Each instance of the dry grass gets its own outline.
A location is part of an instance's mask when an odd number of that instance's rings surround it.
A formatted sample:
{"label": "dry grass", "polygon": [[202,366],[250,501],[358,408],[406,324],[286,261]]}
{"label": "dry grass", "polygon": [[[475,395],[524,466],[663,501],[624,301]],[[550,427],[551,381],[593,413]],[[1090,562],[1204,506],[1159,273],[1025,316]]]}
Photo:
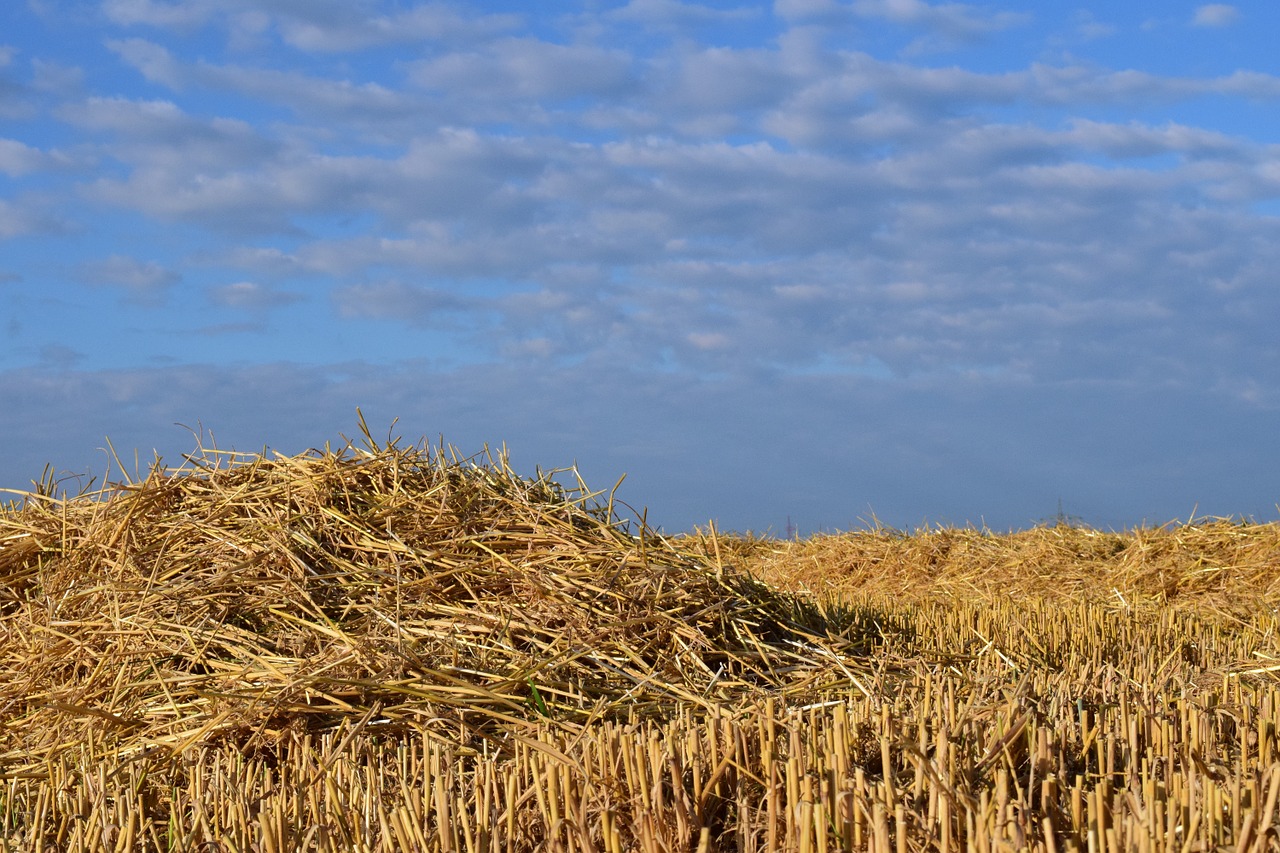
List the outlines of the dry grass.
{"label": "dry grass", "polygon": [[57,497],[47,482],[0,517],[0,849],[268,851],[785,850],[965,851],[1280,850],[1280,647],[1277,611],[1280,530],[1221,522],[1115,534],[1058,526],[1004,536],[977,531],[869,532],[791,542],[701,534],[670,541],[616,519],[611,493],[591,493],[569,473],[520,478],[500,456],[463,460],[442,449],[377,444],[364,432],[364,445],[271,459],[204,450],[185,464],[91,494]]}
{"label": "dry grass", "polygon": [[[821,535],[802,541],[777,541],[752,537],[739,537],[740,562],[781,586],[843,597],[950,601],[956,599],[1036,598],[1048,602],[1119,604],[1150,603],[1230,612],[1242,606],[1246,612],[1258,604],[1280,605],[1280,526],[1218,519],[1184,525],[1144,528],[1118,533],[1060,524],[1003,535],[976,529],[939,528],[908,533],[884,528],[847,534]],[[689,538],[689,547],[705,555],[712,551],[710,538],[704,533]]]}

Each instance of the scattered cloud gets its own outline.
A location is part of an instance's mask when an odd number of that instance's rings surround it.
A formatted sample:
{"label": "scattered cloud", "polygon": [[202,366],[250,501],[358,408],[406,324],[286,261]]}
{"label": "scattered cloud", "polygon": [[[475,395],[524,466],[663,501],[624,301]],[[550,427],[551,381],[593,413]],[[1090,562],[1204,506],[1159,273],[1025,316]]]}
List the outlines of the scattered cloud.
{"label": "scattered cloud", "polygon": [[721,8],[678,0],[629,0],[625,5],[610,11],[607,17],[618,22],[639,24],[658,30],[680,32],[691,26],[731,23],[752,20],[761,16],[762,10],[748,6]]}
{"label": "scattered cloud", "polygon": [[148,81],[161,84],[175,90],[185,89],[189,73],[187,66],[177,61],[170,51],[155,42],[140,38],[107,39],[105,45],[126,63],[141,73]]}
{"label": "scattered cloud", "polygon": [[1086,10],[1079,10],[1074,15],[1076,33],[1082,40],[1089,41],[1110,37],[1115,35],[1119,32],[1119,28],[1113,24],[1098,20],[1092,13]]}
{"label": "scattered cloud", "polygon": [[294,303],[303,299],[302,294],[273,290],[251,281],[241,281],[209,288],[207,292],[209,299],[213,304],[236,309],[261,310],[278,307]]}
{"label": "scattered cloud", "polygon": [[[191,116],[173,101],[90,98],[61,109],[67,122],[106,134],[103,147],[126,171],[84,188],[96,202],[217,230],[279,234],[290,248],[239,248],[227,256],[246,279],[209,290],[209,300],[225,307],[264,308],[290,298],[250,277],[310,274],[329,280],[337,317],[443,329],[469,342],[478,328],[498,328],[489,351],[538,353],[553,360],[592,354],[643,364],[722,370],[753,362],[787,367],[879,364],[900,378],[951,372],[964,361],[1025,382],[1057,375],[1058,357],[1069,352],[1078,373],[1134,379],[1145,369],[1096,343],[1075,351],[1082,330],[1123,317],[1155,338],[1168,321],[1161,292],[1132,293],[1125,300],[1104,299],[1105,282],[1135,274],[1128,256],[1147,239],[1148,269],[1164,269],[1159,228],[1117,244],[1108,233],[1118,219],[1146,222],[1168,192],[1213,205],[1251,186],[1265,195],[1265,151],[1252,143],[1192,126],[1070,120],[1059,126],[977,121],[978,110],[1027,102],[1053,105],[1192,97],[1211,91],[1266,96],[1278,89],[1276,77],[1244,72],[1218,79],[1183,79],[1081,66],[1037,66],[1001,74],[922,66],[846,51],[817,70],[783,48],[680,48],[664,73],[640,77],[627,53],[500,37],[491,45],[408,66],[412,84],[464,102],[543,104],[605,92],[648,108],[665,96],[670,134],[581,142],[573,124],[535,123],[546,132],[510,134],[449,127],[419,130],[397,150],[320,154],[315,143],[231,118]],[[157,44],[133,39],[112,44],[118,55],[164,85],[219,88],[282,103],[291,89],[319,115],[342,116],[361,85],[280,72],[178,61]],[[758,126],[790,143],[704,141],[685,132],[697,114],[730,116],[744,130]],[[308,219],[375,214],[376,231],[348,236],[306,233]],[[883,4],[859,6],[865,15],[977,14],[966,8]],[[1186,246],[1219,238],[1203,217],[1180,236]],[[774,302],[774,294],[822,292],[822,303]],[[931,281],[930,299],[908,299],[910,281]],[[1080,245],[1093,246],[1091,263],[1107,275],[1091,275],[1079,261]],[[517,292],[482,294],[485,279],[504,281]],[[562,273],[571,263],[593,271],[579,283]],[[306,83],[352,95],[327,99]],[[1171,156],[1160,171],[1136,163]],[[15,147],[9,158],[17,164],[31,153]],[[1172,266],[1160,281],[1187,278]],[[404,95],[385,88],[388,104]],[[1036,340],[1019,330],[1041,328]]]}
{"label": "scattered cloud", "polygon": [[275,22],[285,42],[301,50],[320,53],[352,51],[388,45],[443,41],[457,44],[494,37],[515,29],[522,23],[519,15],[493,13],[466,14],[450,4],[428,3],[414,6],[392,15],[361,14],[358,6],[334,0],[327,3],[315,3],[281,12]]}
{"label": "scattered cloud", "polygon": [[194,331],[196,335],[207,338],[218,339],[234,335],[260,335],[268,329],[264,322],[243,322],[241,323],[228,323],[205,325]]}
{"label": "scattered cloud", "polygon": [[8,239],[28,235],[46,235],[63,234],[70,230],[70,224],[55,212],[50,210],[48,199],[33,195],[17,195],[12,202],[0,197],[0,239]]}
{"label": "scattered cloud", "polygon": [[163,46],[140,38],[107,41],[108,47],[148,80],[180,93],[194,87],[212,91],[228,91],[282,107],[298,115],[317,118],[326,122],[363,125],[373,134],[384,135],[395,127],[410,124],[426,127],[439,111],[428,99],[371,82],[362,83],[320,78],[298,72],[215,64],[207,62],[185,63],[179,61]]}
{"label": "scattered cloud", "polygon": [[440,93],[473,97],[497,97],[504,101],[519,100],[542,102],[618,92],[630,83],[632,58],[623,51],[591,46],[553,44],[531,38],[505,38],[486,44],[482,50],[471,53],[454,53],[415,63],[409,78],[417,85]]}
{"label": "scattered cloud", "polygon": [[85,354],[71,347],[60,344],[47,344],[39,348],[38,356],[40,365],[60,370],[66,370],[83,363],[86,358]]}
{"label": "scattered cloud", "polygon": [[0,199],[0,239],[11,238],[20,234],[27,233],[27,224],[24,217],[18,212],[12,204]]}
{"label": "scattered cloud", "polygon": [[205,23],[217,9],[217,0],[175,0],[171,2],[158,2],[154,0],[104,0],[102,9],[107,18],[114,23],[127,26],[140,25],[169,28],[188,29]]}
{"label": "scattered cloud", "polygon": [[105,258],[84,263],[79,266],[78,272],[80,277],[89,284],[120,288],[134,301],[153,303],[162,301],[168,290],[178,284],[182,278],[181,274],[154,261],[142,261],[122,255],[114,254]]}
{"label": "scattered cloud", "polygon": [[967,41],[994,32],[1021,25],[1030,20],[1030,14],[1010,12],[992,12],[962,3],[929,3],[922,0],[854,0],[852,7],[858,16],[888,20],[898,24],[925,28],[947,38]]}
{"label": "scattered cloud", "polygon": [[42,152],[17,140],[0,138],[0,173],[15,177],[33,172],[42,166],[45,158]]}
{"label": "scattered cloud", "polygon": [[34,58],[31,63],[32,73],[32,88],[37,91],[50,94],[56,97],[69,97],[77,95],[82,90],[84,81],[84,70],[76,66]]}
{"label": "scattered cloud", "polygon": [[450,39],[481,38],[514,29],[521,19],[511,14],[468,15],[444,3],[424,3],[388,15],[372,12],[373,4],[323,0],[305,4],[287,3],[267,3],[264,8],[246,10],[238,0],[104,0],[103,11],[110,21],[121,26],[139,26],[186,31],[212,24],[222,24],[232,42],[241,46],[273,29],[285,44],[302,51],[322,53],[349,52],[380,46]]}
{"label": "scattered cloud", "polygon": [[448,291],[422,286],[414,286],[394,281],[371,284],[358,284],[339,288],[334,293],[334,301],[339,314],[344,317],[393,319],[413,325],[424,326],[439,323],[441,314],[451,314],[471,308],[467,301]]}
{"label": "scattered cloud", "polygon": [[1240,17],[1240,12],[1236,6],[1228,4],[1205,4],[1196,8],[1192,21],[1193,25],[1200,27],[1224,27],[1235,23]]}

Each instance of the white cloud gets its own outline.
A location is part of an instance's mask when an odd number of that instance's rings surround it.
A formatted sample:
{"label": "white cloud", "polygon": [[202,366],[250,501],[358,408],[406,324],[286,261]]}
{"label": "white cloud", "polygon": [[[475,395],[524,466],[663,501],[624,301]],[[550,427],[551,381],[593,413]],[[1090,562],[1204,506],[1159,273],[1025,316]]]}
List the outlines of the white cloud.
{"label": "white cloud", "polygon": [[158,2],[154,0],[104,0],[102,8],[104,13],[112,22],[123,25],[141,25],[187,29],[203,24],[216,12],[218,0],[177,0],[173,2]]}
{"label": "white cloud", "polygon": [[484,137],[472,131],[443,130],[415,141],[399,156],[392,159],[369,155],[337,157],[272,145],[236,122],[225,120],[193,121],[166,104],[96,103],[69,113],[72,119],[87,125],[122,129],[136,137],[114,150],[117,157],[133,167],[126,179],[101,178],[84,190],[95,201],[136,209],[167,220],[184,220],[236,231],[288,231],[294,228],[292,218],[321,213],[377,211],[397,225],[432,216],[467,217],[496,229],[513,218],[528,218],[532,211],[527,200],[531,190],[508,183],[528,183],[543,166],[543,151],[523,140]]}
{"label": "white cloud", "polygon": [[[370,157],[283,159],[192,185],[178,172],[149,173],[126,186],[141,209],[212,224],[299,212],[381,211],[384,231],[344,239],[315,238],[290,250],[246,250],[242,262],[287,275],[306,268],[345,283],[377,266],[401,278],[376,284],[338,284],[333,296],[340,316],[437,326],[462,334],[498,317],[494,349],[519,348],[557,358],[587,353],[641,364],[666,348],[682,366],[730,369],[761,362],[801,366],[832,355],[848,365],[884,362],[901,376],[943,374],[964,360],[1029,378],[1041,378],[1067,356],[1078,373],[1110,378],[1145,371],[1151,360],[1130,358],[1130,347],[1151,346],[1171,320],[1160,312],[1170,297],[1139,283],[1192,283],[1170,249],[1217,245],[1227,232],[1212,215],[1183,216],[1164,199],[1205,191],[1203,164],[1213,165],[1215,186],[1257,181],[1258,149],[1228,137],[1177,124],[1154,127],[1078,121],[1058,130],[983,124],[921,138],[910,148],[865,164],[762,144],[698,144],[659,139],[586,146],[450,131],[425,140],[393,161]],[[473,300],[457,294],[485,276],[539,283],[543,295]],[[1081,155],[1122,160],[1171,154],[1181,158],[1159,170],[1078,162]],[[1142,331],[1100,348],[1087,331],[1122,318]],[[901,282],[931,281],[930,298],[909,300]],[[560,275],[563,265],[575,262],[597,270],[577,280]],[[1248,284],[1231,301],[1257,299],[1260,285]],[[1123,301],[1103,298],[1114,285],[1133,292]],[[793,298],[801,292],[825,294],[822,304]],[[628,286],[610,284],[611,270],[625,271]],[[429,277],[442,283],[428,288],[404,283]],[[1227,267],[1255,249],[1237,248]]]}
{"label": "white cloud", "polygon": [[1231,75],[1206,81],[1202,85],[1207,93],[1219,93],[1268,100],[1280,98],[1280,77],[1267,73],[1244,71],[1235,71]]}
{"label": "white cloud", "polygon": [[207,289],[208,297],[212,303],[225,307],[241,309],[262,310],[298,302],[302,299],[300,294],[272,290],[258,283],[249,281],[240,281]]}
{"label": "white cloud", "polygon": [[959,129],[984,121],[982,114],[989,109],[1032,104],[1077,111],[1097,104],[1142,107],[1210,95],[1242,97],[1266,101],[1280,100],[1280,76],[1242,70],[1214,78],[1167,77],[1134,70],[1115,71],[1086,65],[1055,66],[1035,64],[1023,70],[987,74],[959,67],[922,67],[905,62],[889,62],[860,52],[842,54],[840,67],[797,84],[774,108],[764,111],[760,127],[795,144],[825,148],[873,147],[888,141],[916,145],[949,138]]}
{"label": "white cloud", "polygon": [[32,88],[38,91],[51,94],[57,97],[71,97],[77,95],[83,87],[84,71],[79,67],[33,57],[31,64],[32,72]]}
{"label": "white cloud", "polygon": [[59,108],[58,115],[68,122],[88,129],[115,134],[126,143],[118,150],[126,161],[145,150],[147,162],[157,157],[167,159],[180,158],[189,168],[209,164],[227,164],[260,158],[276,150],[277,146],[265,140],[258,130],[244,120],[218,117],[206,119],[192,117],[170,100],[132,100],[118,97],[106,98],[95,97]]}
{"label": "white cloud", "polygon": [[785,19],[795,19],[829,14],[836,11],[840,8],[836,0],[774,0],[773,7],[774,14]]}
{"label": "white cloud", "polygon": [[418,130],[437,126],[445,117],[439,105],[426,96],[408,91],[392,89],[380,83],[321,78],[300,72],[217,64],[204,61],[182,64],[163,46],[139,38],[108,41],[108,47],[147,79],[178,92],[197,87],[210,91],[229,92],[267,102],[297,115],[329,125],[364,129],[368,137],[375,140],[404,139]]}
{"label": "white cloud", "polygon": [[69,230],[69,224],[58,212],[51,210],[48,198],[30,194],[14,196],[12,201],[0,199],[0,239],[8,239],[33,234],[63,234]]}
{"label": "white cloud", "polygon": [[1077,119],[1070,122],[1070,129],[1062,138],[1085,149],[1100,151],[1112,157],[1123,158],[1139,158],[1171,153],[1197,158],[1222,158],[1228,161],[1251,161],[1261,154],[1260,149],[1252,143],[1217,132],[1171,122],[1157,128],[1132,121],[1124,125]]}
{"label": "white cloud", "polygon": [[1029,20],[1029,15],[1023,13],[1001,12],[990,13],[970,5],[958,3],[928,3],[923,0],[854,0],[852,5],[856,13],[862,16],[889,20],[899,24],[924,27],[951,38],[970,39],[988,33],[1020,25]]}
{"label": "white cloud", "polygon": [[713,24],[722,24],[758,18],[762,13],[760,9],[745,5],[734,8],[720,9],[705,5],[674,0],[629,0],[625,5],[609,12],[607,16],[616,21],[641,24],[656,29],[671,29],[680,30],[690,26]]}
{"label": "white cloud", "polygon": [[457,99],[496,97],[503,101],[534,99],[559,99],[614,92],[629,85],[631,58],[621,51],[588,46],[557,45],[530,38],[511,38],[488,43],[482,51],[450,54],[416,63],[410,77],[417,85],[439,91]]}
{"label": "white cloud", "polygon": [[736,117],[740,111],[764,108],[774,105],[791,93],[805,79],[798,70],[788,66],[784,58],[774,50],[717,48],[711,47],[688,52],[679,56],[677,67],[670,72],[670,78],[657,85],[667,90],[662,93],[663,103],[686,123],[690,117],[704,117],[709,114],[733,116],[735,125],[729,132],[742,128],[742,124]]}
{"label": "white cloud", "polygon": [[1237,7],[1229,4],[1206,4],[1196,8],[1192,23],[1199,27],[1224,27],[1234,23],[1240,18],[1240,13]]}
{"label": "white cloud", "polygon": [[149,81],[159,83],[172,89],[179,90],[184,87],[187,74],[185,69],[165,47],[141,38],[128,39],[109,39],[105,42],[107,47],[121,57],[125,62],[138,70]]}
{"label": "white cloud", "polygon": [[6,239],[27,233],[31,230],[30,223],[20,210],[5,200],[0,199],[0,239]]}
{"label": "white cloud", "polygon": [[287,45],[308,52],[346,52],[378,46],[435,40],[480,38],[511,30],[519,23],[517,16],[501,14],[467,15],[444,3],[422,3],[389,15],[370,12],[371,3],[350,3],[345,0],[317,0],[304,4],[280,0],[263,0],[247,9],[241,0],[104,0],[103,11],[111,22],[124,26],[146,26],[184,31],[215,22],[226,26],[231,42],[244,46],[274,29]]}
{"label": "white cloud", "polygon": [[118,287],[126,291],[133,300],[152,303],[160,301],[168,290],[180,282],[182,277],[178,272],[167,268],[154,261],[142,261],[122,255],[114,254],[105,258],[84,263],[79,266],[79,275],[90,284]]}
{"label": "white cloud", "polygon": [[286,42],[302,50],[318,52],[337,52],[357,50],[383,45],[408,44],[437,41],[463,42],[488,38],[516,29],[521,19],[510,14],[464,14],[447,3],[428,3],[417,5],[397,14],[385,15],[360,15],[357,7],[344,1],[300,7],[295,5],[280,14],[276,22]]}
{"label": "white cloud", "polygon": [[1115,36],[1120,30],[1116,25],[1100,21],[1090,12],[1086,10],[1079,10],[1074,15],[1076,33],[1081,39],[1088,41]]}
{"label": "white cloud", "polygon": [[722,332],[695,332],[687,333],[686,338],[691,345],[700,350],[718,350],[728,348],[733,340],[726,334]]}
{"label": "white cloud", "polygon": [[38,351],[39,363],[44,366],[59,370],[66,370],[84,362],[86,357],[83,352],[62,344],[47,344],[40,347]]}
{"label": "white cloud", "polygon": [[232,51],[247,53],[268,46],[271,23],[271,16],[261,9],[250,9],[230,17],[228,27],[228,45]]}
{"label": "white cloud", "polygon": [[334,292],[334,301],[339,313],[344,317],[393,318],[415,325],[429,325],[440,322],[440,315],[457,312],[471,307],[463,300],[449,292],[427,287],[407,285],[396,280],[372,284],[360,284],[341,287]]}
{"label": "white cloud", "polygon": [[17,140],[0,138],[0,173],[15,177],[30,173],[41,167],[45,160],[44,153]]}
{"label": "white cloud", "polygon": [[236,245],[226,250],[213,260],[220,265],[249,271],[259,277],[278,279],[294,275],[302,270],[302,265],[296,256],[279,248]]}

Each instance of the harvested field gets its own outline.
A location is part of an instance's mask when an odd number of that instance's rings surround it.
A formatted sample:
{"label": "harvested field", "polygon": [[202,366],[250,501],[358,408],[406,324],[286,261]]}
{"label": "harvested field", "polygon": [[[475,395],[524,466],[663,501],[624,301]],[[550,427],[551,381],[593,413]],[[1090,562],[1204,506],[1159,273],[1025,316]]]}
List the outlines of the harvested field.
{"label": "harvested field", "polygon": [[668,539],[619,518],[612,492],[592,493],[569,471],[521,478],[499,454],[464,459],[443,448],[377,443],[365,429],[362,443],[273,459],[202,448],[181,466],[80,496],[58,495],[48,481],[0,514],[0,850],[410,850],[433,851],[626,850],[965,851],[1280,850],[1279,528],[1217,521],[1113,534],[1059,525],[1004,536],[978,530],[870,531],[791,542],[704,532]]}

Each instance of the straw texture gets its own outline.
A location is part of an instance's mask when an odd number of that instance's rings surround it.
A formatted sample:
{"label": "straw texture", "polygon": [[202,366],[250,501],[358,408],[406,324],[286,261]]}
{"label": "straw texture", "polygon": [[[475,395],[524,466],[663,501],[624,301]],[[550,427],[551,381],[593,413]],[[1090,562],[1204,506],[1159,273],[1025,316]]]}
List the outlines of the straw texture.
{"label": "straw texture", "polygon": [[0,513],[0,850],[423,852],[790,851],[1117,853],[1280,852],[1280,526],[1215,520],[1111,534],[1061,523],[1021,532],[879,529],[786,542],[706,530],[668,540],[616,516],[613,492],[591,493],[572,470],[517,476],[502,453],[462,459],[451,450],[374,441],[362,423],[362,440],[294,456],[239,455],[203,447],[179,466],[78,496],[60,495],[49,477]]}
{"label": "straw texture", "polygon": [[1259,606],[1280,606],[1280,525],[1229,519],[1204,519],[1118,532],[1060,523],[1009,533],[947,527],[907,532],[883,528],[782,541],[749,536],[711,540],[707,533],[689,537],[682,545],[705,556],[714,548],[734,552],[735,562],[781,586],[844,598],[924,601],[1034,599],[1050,603],[1146,604],[1245,616]]}
{"label": "straw texture", "polygon": [[73,497],[58,497],[41,487],[0,516],[0,679],[0,759],[47,755],[94,737],[123,749],[184,748],[216,739],[259,744],[356,720],[388,729],[428,728],[468,744],[497,725],[541,717],[572,725],[592,719],[668,713],[675,702],[708,705],[762,692],[812,692],[849,681],[828,659],[856,669],[856,640],[837,634],[851,623],[740,573],[682,551],[644,528],[634,532],[616,518],[608,496],[558,482],[572,470],[521,478],[501,454],[465,459],[442,447],[379,445],[365,432],[365,443],[275,459],[203,448],[175,470],[157,464],[144,479]]}

